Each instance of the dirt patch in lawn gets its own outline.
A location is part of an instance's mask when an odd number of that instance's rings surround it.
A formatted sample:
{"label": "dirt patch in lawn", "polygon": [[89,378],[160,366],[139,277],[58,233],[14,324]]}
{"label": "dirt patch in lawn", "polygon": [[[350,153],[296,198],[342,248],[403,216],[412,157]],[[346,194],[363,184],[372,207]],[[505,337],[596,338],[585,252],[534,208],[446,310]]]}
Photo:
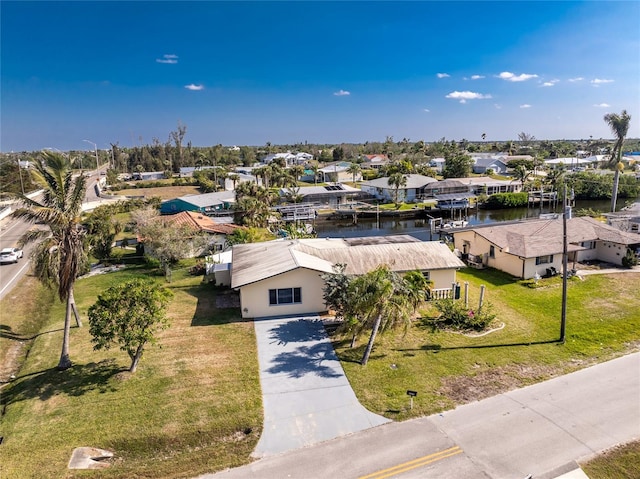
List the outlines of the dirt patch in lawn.
{"label": "dirt patch in lawn", "polygon": [[[447,397],[457,404],[463,404],[483,399],[531,384],[549,379],[558,375],[566,373],[566,368],[561,366],[531,365],[520,365],[516,364],[493,368],[481,371],[473,376],[455,376],[444,378],[438,393]],[[573,365],[573,370],[578,365]]]}
{"label": "dirt patch in lawn", "polygon": [[187,195],[200,194],[200,189],[196,186],[169,186],[165,187],[139,188],[124,189],[112,193],[117,195],[149,198],[153,197],[159,197],[164,200],[176,198]]}

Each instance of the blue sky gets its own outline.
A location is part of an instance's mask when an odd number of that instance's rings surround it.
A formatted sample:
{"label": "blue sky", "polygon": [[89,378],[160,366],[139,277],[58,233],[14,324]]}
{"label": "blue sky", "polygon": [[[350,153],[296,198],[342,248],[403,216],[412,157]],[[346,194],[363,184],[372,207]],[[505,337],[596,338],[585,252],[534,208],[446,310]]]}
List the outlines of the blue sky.
{"label": "blue sky", "polygon": [[242,2],[22,2],[1,1],[1,152],[48,148],[91,149],[88,139],[103,149],[115,142],[127,146],[151,143],[155,137],[164,143],[180,121],[188,128],[185,139],[195,146],[242,145],[384,141],[386,136],[416,140],[460,139],[515,140],[521,131],[542,139],[611,138],[602,116],[625,109],[632,115],[629,137],[640,137],[640,1],[536,2]]}

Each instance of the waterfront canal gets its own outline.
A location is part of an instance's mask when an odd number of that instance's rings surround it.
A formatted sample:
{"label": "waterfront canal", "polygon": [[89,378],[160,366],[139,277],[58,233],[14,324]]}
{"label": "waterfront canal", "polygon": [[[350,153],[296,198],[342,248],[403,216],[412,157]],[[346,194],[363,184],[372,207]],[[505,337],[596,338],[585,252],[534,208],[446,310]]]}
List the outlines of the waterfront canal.
{"label": "waterfront canal", "polygon": [[[319,238],[332,237],[336,238],[404,234],[411,235],[424,241],[435,240],[439,239],[438,234],[431,235],[430,231],[429,220],[425,219],[396,219],[385,217],[381,217],[378,222],[375,218],[359,218],[356,225],[351,219],[339,220],[328,220],[320,219],[315,222],[314,227]],[[470,226],[474,225],[496,223],[537,217],[542,213],[561,213],[561,206],[554,209],[546,206],[542,208],[518,208],[495,210],[471,209],[466,219]],[[598,200],[596,201],[577,201],[574,210],[585,209],[591,209],[602,212],[608,212],[610,208],[610,200]],[[620,207],[624,206],[624,202],[620,202]]]}

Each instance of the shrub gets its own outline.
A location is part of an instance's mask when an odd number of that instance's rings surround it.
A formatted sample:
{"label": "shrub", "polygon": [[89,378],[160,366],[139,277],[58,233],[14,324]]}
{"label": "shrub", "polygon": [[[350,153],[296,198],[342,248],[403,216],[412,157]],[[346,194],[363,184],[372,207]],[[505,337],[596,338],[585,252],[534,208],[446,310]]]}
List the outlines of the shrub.
{"label": "shrub", "polygon": [[190,268],[189,269],[189,274],[193,276],[201,276],[205,274],[206,272],[206,266],[204,262],[202,261],[198,261],[197,263]]}
{"label": "shrub", "polygon": [[430,320],[435,327],[448,328],[456,330],[466,331],[470,330],[477,331],[481,331],[487,328],[496,317],[492,310],[491,303],[485,303],[480,310],[475,310],[466,308],[463,302],[450,299],[444,299],[435,302],[434,305],[441,315]]}
{"label": "shrub", "polygon": [[485,205],[487,208],[492,209],[511,208],[525,206],[527,205],[528,195],[525,191],[518,193],[499,193],[489,196]]}
{"label": "shrub", "polygon": [[638,265],[638,257],[632,250],[628,248],[626,253],[624,257],[622,259],[622,266],[626,268],[631,268],[637,265]]}

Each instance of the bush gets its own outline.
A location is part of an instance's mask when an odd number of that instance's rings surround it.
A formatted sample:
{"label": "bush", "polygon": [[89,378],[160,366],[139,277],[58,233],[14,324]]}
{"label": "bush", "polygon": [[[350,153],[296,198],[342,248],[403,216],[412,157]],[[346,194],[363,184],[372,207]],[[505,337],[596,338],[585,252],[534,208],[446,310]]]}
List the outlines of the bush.
{"label": "bush", "polygon": [[441,313],[438,317],[430,320],[435,327],[448,328],[463,331],[481,331],[486,329],[496,317],[492,310],[491,303],[485,303],[480,310],[467,309],[463,302],[450,299],[445,299],[434,302],[436,309]]}
{"label": "bush", "polygon": [[189,269],[189,274],[193,276],[201,276],[205,274],[206,272],[206,266],[204,262],[200,261],[190,268]]}
{"label": "bush", "polygon": [[626,268],[631,268],[638,265],[638,257],[631,249],[627,249],[626,255],[622,258],[622,266]]}
{"label": "bush", "polygon": [[495,209],[510,208],[526,206],[528,201],[528,195],[525,191],[519,193],[501,193],[490,195],[485,204],[485,206],[490,209]]}

